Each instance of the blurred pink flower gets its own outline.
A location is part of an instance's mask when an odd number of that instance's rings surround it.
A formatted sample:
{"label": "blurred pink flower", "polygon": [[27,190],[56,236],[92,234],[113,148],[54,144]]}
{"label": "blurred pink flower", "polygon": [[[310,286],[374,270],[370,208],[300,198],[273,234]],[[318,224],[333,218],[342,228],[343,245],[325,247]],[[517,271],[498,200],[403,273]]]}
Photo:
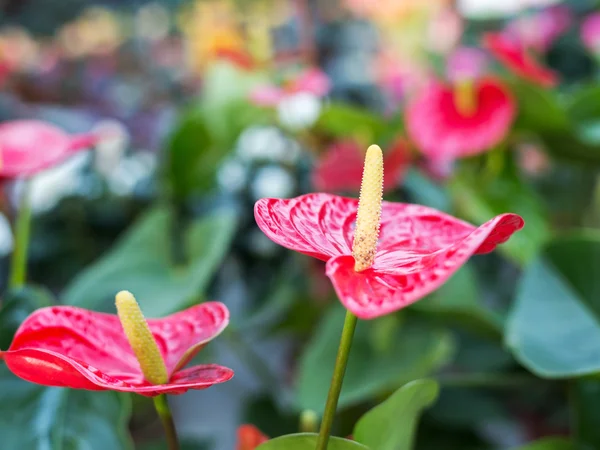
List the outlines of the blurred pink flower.
{"label": "blurred pink flower", "polygon": [[581,26],[580,35],[581,33],[581,38],[584,44],[591,52],[600,54],[600,11],[589,15],[586,17]]}
{"label": "blurred pink flower", "polygon": [[558,75],[552,70],[540,63],[536,59],[527,49],[523,43],[513,37],[501,32],[491,32],[484,35],[483,40],[483,44],[493,55],[497,59],[515,74],[525,79],[545,87],[554,87],[558,82]]}
{"label": "blurred pink flower", "polygon": [[283,86],[269,85],[264,85],[256,87],[250,94],[250,100],[255,104],[261,106],[277,106],[285,97],[299,93],[309,93],[319,97],[324,97],[330,91],[330,82],[326,74],[317,68],[312,68],[304,71],[294,78],[283,84]]}
{"label": "blurred pink flower", "polygon": [[516,107],[510,91],[497,79],[489,77],[467,82],[469,100],[468,109],[462,109],[459,100],[461,86],[434,82],[420,92],[406,109],[406,127],[408,135],[428,158],[442,162],[449,162],[457,158],[472,156],[489,150],[496,145],[506,136],[514,119]]}
{"label": "blurred pink flower", "polygon": [[427,83],[431,76],[426,67],[419,66],[413,61],[408,60],[403,61],[388,52],[383,51],[379,54],[375,68],[377,81],[390,105],[391,109],[395,109],[398,105],[405,101],[412,92],[420,90]]}
{"label": "blurred pink flower", "polygon": [[573,19],[569,8],[565,6],[554,6],[531,15],[523,16],[514,19],[508,24],[504,30],[505,34],[520,41],[522,45],[537,52],[542,53],[546,52],[554,41],[557,38],[566,31],[571,24]]}
{"label": "blurred pink flower", "polygon": [[472,47],[460,47],[453,52],[448,58],[446,64],[446,70],[447,76],[450,81],[455,82],[466,79],[476,79],[481,77],[485,72],[488,66],[488,57],[482,50]]}
{"label": "blurred pink flower", "polygon": [[[318,162],[313,173],[313,183],[316,190],[324,192],[345,192],[354,193],[360,191],[364,161],[364,153],[355,141],[341,141],[333,144]],[[407,142],[403,137],[395,140],[383,157],[386,170],[386,175],[384,179],[384,192],[397,186],[400,179],[410,163],[410,154]]]}
{"label": "blurred pink flower", "polygon": [[455,11],[449,8],[441,9],[438,14],[433,17],[428,26],[428,45],[431,50],[445,54],[457,45],[461,38],[464,27],[462,17]]}

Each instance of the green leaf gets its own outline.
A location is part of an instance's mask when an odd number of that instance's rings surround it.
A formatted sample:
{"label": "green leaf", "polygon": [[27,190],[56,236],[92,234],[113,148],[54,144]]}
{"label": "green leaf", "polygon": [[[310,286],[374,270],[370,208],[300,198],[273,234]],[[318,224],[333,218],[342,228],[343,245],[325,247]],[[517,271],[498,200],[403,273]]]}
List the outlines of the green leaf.
{"label": "green leaf", "polygon": [[514,450],[575,450],[574,444],[568,440],[563,438],[555,438],[551,437],[549,438],[544,438],[539,440],[517,448],[512,449]]}
{"label": "green leaf", "polygon": [[236,228],[236,219],[233,213],[226,211],[218,212],[193,222],[185,232],[184,241],[188,253],[189,263],[183,266],[173,266],[171,262],[170,228],[172,216],[168,210],[158,207],[151,210],[138,220],[111,250],[98,261],[78,275],[66,289],[62,298],[64,303],[101,311],[114,312],[114,294],[123,289],[129,290],[135,295],[146,315],[150,317],[159,317],[184,308],[200,298],[227,253]]}
{"label": "green leaf", "polygon": [[540,88],[528,83],[519,82],[511,84],[513,92],[518,101],[519,112],[515,126],[518,133],[531,134],[536,138],[541,140],[552,155],[562,159],[595,164],[600,163],[600,147],[595,128],[590,126],[598,123],[597,116],[594,120],[589,115],[596,114],[598,94],[597,89],[586,88],[576,95],[566,107],[560,103],[554,91]]}
{"label": "green leaf", "polygon": [[374,450],[412,450],[413,446],[418,419],[424,409],[432,405],[438,397],[440,387],[436,381],[424,379],[411,382],[400,388],[385,401],[369,411],[361,417],[355,426],[353,433],[355,440]]}
{"label": "green leaf", "polygon": [[233,150],[235,141],[242,130],[251,123],[256,123],[263,119],[264,111],[252,106],[247,100],[250,90],[265,79],[261,73],[243,71],[226,62],[219,62],[209,67],[203,80],[203,94],[199,102],[183,114],[168,143],[165,168],[167,182],[172,193],[179,201],[195,193],[203,193],[212,188],[218,167],[225,157]]}
{"label": "green leaf", "polygon": [[443,285],[436,291],[421,301],[414,304],[411,308],[463,325],[468,328],[486,335],[494,337],[501,335],[503,326],[501,317],[481,303],[481,294],[474,271],[471,265],[467,264],[460,269]]}
{"label": "green leaf", "polygon": [[600,419],[600,382],[597,378],[584,377],[579,379],[573,380],[569,383],[569,406],[571,410],[571,428],[573,438],[577,445],[577,450],[594,450],[600,447],[600,430],[597,425]]}
{"label": "green leaf", "polygon": [[114,392],[97,392],[60,388],[49,388],[27,382],[16,377],[2,364],[0,368],[0,404],[5,406],[0,409],[0,434],[2,438],[2,448],[9,449],[71,450],[75,449],[98,450],[125,450],[134,449],[127,431],[127,426],[131,411],[130,396]]}
{"label": "green leaf", "polygon": [[503,253],[517,264],[521,265],[533,259],[550,236],[550,227],[546,212],[542,207],[541,200],[532,189],[514,174],[502,174],[498,177],[485,183],[470,174],[465,173],[460,176],[455,176],[449,187],[457,208],[467,219],[477,224],[481,224],[500,214],[510,212],[519,214],[524,218],[526,225],[523,229],[511,236],[510,240],[497,247],[499,251]]}
{"label": "green leaf", "polygon": [[28,285],[21,288],[10,290],[5,294],[0,305],[0,349],[5,349],[9,347],[13,339],[14,334],[23,321],[35,310],[44,307],[50,306],[55,303],[53,295],[48,290],[44,288]]}
{"label": "green leaf", "polygon": [[387,124],[381,117],[366,110],[347,105],[337,104],[331,104],[324,109],[316,125],[317,129],[326,133],[334,137],[339,137],[348,138],[348,136],[353,136],[365,142],[375,142],[387,132]]}
{"label": "green leaf", "polygon": [[192,111],[184,115],[171,137],[170,143],[168,144],[166,168],[168,181],[173,195],[181,200],[196,190],[205,191],[212,187],[217,166],[227,153],[215,145],[205,123],[203,114],[197,111]]}
{"label": "green leaf", "polygon": [[600,348],[597,344],[600,340],[600,284],[597,277],[597,270],[600,265],[600,232],[591,232],[557,239],[547,246],[541,256],[527,267],[518,288],[515,302],[507,323],[506,341],[517,359],[533,372],[540,376],[554,378],[580,376],[600,372]]}
{"label": "green leaf", "polygon": [[[395,330],[393,338],[387,341],[391,344],[384,349],[374,349],[373,337],[377,335],[374,331],[379,325],[380,319],[368,321],[359,321],[356,329],[339,403],[341,409],[370,398],[385,391],[394,389],[409,381],[427,376],[449,360],[454,350],[453,341],[448,332],[412,316],[407,320],[398,323],[402,325]],[[309,409],[322,412],[332,374],[345,313],[344,308],[335,306],[323,319],[301,357],[296,396],[299,410]]]}
{"label": "green leaf", "polygon": [[[309,433],[300,433],[296,434],[288,435],[272,439],[264,443],[257,447],[257,450],[314,450],[317,442],[317,434]],[[368,448],[356,442],[331,436],[327,448],[329,450],[368,450]]]}
{"label": "green leaf", "polygon": [[411,167],[405,176],[403,185],[409,192],[411,202],[427,206],[446,212],[450,212],[451,208],[451,200],[446,190],[442,185],[438,185],[421,172]]}
{"label": "green leaf", "polygon": [[556,132],[569,129],[570,125],[568,118],[565,112],[559,102],[554,91],[545,89],[526,82],[516,81],[511,84],[511,89],[518,102],[518,114],[516,126],[529,131],[540,132]]}

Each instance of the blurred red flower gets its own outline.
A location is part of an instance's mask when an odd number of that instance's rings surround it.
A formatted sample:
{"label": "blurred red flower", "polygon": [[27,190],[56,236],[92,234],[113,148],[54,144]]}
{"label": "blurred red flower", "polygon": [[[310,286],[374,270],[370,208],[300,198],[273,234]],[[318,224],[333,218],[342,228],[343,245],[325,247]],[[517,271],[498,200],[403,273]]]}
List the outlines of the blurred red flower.
{"label": "blurred red flower", "polygon": [[0,178],[28,177],[44,169],[55,165],[61,162],[76,151],[91,147],[99,140],[100,136],[93,134],[70,135],[53,125],[41,121],[31,120],[18,120],[0,123]]}
{"label": "blurred red flower", "polygon": [[237,445],[236,450],[252,450],[256,449],[259,445],[269,440],[269,438],[265,435],[256,427],[252,425],[246,424],[238,427],[237,434]]}
{"label": "blurred red flower", "polygon": [[261,106],[275,106],[287,96],[303,92],[312,94],[318,97],[323,97],[330,91],[330,84],[329,77],[319,69],[313,68],[302,72],[295,77],[287,81],[283,86],[267,85],[259,86],[250,93],[250,100],[255,104]]}
{"label": "blurred red flower", "polygon": [[487,33],[484,37],[483,42],[486,48],[502,63],[517,75],[523,78],[546,87],[550,87],[555,86],[558,82],[558,77],[555,72],[539,63],[527,50],[523,42],[513,38],[505,33],[500,32],[498,33]]}
{"label": "blurred red flower", "polygon": [[165,363],[169,377],[168,384],[154,385],[145,380],[117,315],[101,313],[68,306],[59,306],[40,309],[29,316],[20,326],[9,349],[0,353],[0,357],[15,375],[27,381],[43,385],[92,390],[111,390],[136,393],[146,396],[154,396],[162,394],[181,394],[190,389],[204,389],[232,378],[234,372],[227,368],[213,364],[183,368],[200,350],[223,331],[229,322],[229,310],[220,302],[207,302],[161,319],[149,319],[148,324]]}
{"label": "blurred red flower", "polygon": [[515,103],[509,91],[500,81],[493,78],[484,78],[472,81],[473,110],[468,112],[461,111],[456,100],[456,86],[434,81],[419,93],[408,106],[406,112],[406,121],[407,133],[424,154],[432,160],[443,161],[451,161],[457,158],[470,156],[487,151],[500,142],[507,134],[515,116]]}
{"label": "blurred red flower", "polygon": [[[333,144],[318,162],[313,172],[313,184],[316,190],[327,192],[359,192],[361,184],[364,159],[364,153],[356,142],[350,141],[341,141]],[[386,170],[386,176],[384,180],[384,191],[392,189],[397,185],[410,162],[410,154],[407,141],[401,138],[395,141],[385,155],[384,163]]]}
{"label": "blurred red flower", "polygon": [[419,300],[439,287],[473,255],[491,252],[499,244],[504,242],[524,225],[523,218],[514,214],[502,214],[477,227],[431,208],[419,205],[383,202],[378,245],[373,266],[363,271],[356,273],[352,247],[358,200],[322,193],[314,193],[290,199],[261,199],[255,205],[255,216],[258,226],[271,240],[289,249],[326,261],[326,273],[330,279],[342,304],[351,312],[362,319],[371,319],[393,312]]}

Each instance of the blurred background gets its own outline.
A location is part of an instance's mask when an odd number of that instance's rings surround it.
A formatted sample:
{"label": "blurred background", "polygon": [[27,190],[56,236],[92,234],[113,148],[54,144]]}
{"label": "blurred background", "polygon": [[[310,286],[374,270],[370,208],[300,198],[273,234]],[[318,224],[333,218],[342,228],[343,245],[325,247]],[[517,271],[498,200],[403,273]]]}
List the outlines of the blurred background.
{"label": "blurred background", "polygon": [[[272,437],[298,430],[301,411],[323,409],[344,314],[319,262],[286,250],[269,241],[254,224],[253,205],[261,197],[291,197],[316,190],[358,196],[364,149],[376,142],[386,154],[386,199],[426,204],[479,225],[503,211],[522,214],[527,227],[494,254],[476,257],[436,293],[404,311],[359,325],[342,396],[335,434],[349,435],[356,418],[405,382],[432,375],[442,383],[440,399],[423,415],[416,437],[416,450],[510,449],[545,435],[590,435],[587,449],[600,448],[600,438],[587,418],[598,416],[597,388],[582,384],[580,367],[544,365],[560,344],[576,350],[584,344],[559,331],[566,325],[544,307],[548,277],[571,277],[570,268],[578,266],[582,283],[592,280],[600,259],[596,238],[571,238],[596,253],[588,255],[554,240],[560,233],[600,226],[600,65],[600,25],[594,0],[426,0],[0,0],[0,121],[28,118],[48,121],[72,133],[102,131],[105,137],[97,146],[35,176],[30,187],[34,216],[28,289],[16,299],[7,294],[0,348],[7,347],[15,328],[32,308],[58,302],[114,313],[113,294],[122,289],[133,291],[148,317],[160,317],[208,298],[225,302],[232,312],[231,327],[197,357],[234,368],[237,376],[227,384],[171,398],[177,425],[189,449],[234,450],[238,425],[250,422]],[[147,399],[136,397],[81,393],[49,398],[48,390],[24,387],[6,372],[0,378],[0,434],[19,448],[134,448],[161,449],[161,428]],[[494,78],[506,94],[504,115],[476,96],[461,96],[456,70]],[[3,183],[0,222],[0,269],[6,275],[13,243],[11,228],[21,181]],[[446,88],[456,102],[476,99],[472,108],[493,108],[466,121],[445,119],[440,101],[427,102],[427,93]],[[483,42],[490,31],[527,51],[525,61],[506,55]],[[554,259],[553,274],[528,273],[541,257]],[[597,302],[598,289],[576,287],[575,301]],[[66,436],[66,446],[56,446],[56,435]],[[540,72],[557,80],[547,84]]]}

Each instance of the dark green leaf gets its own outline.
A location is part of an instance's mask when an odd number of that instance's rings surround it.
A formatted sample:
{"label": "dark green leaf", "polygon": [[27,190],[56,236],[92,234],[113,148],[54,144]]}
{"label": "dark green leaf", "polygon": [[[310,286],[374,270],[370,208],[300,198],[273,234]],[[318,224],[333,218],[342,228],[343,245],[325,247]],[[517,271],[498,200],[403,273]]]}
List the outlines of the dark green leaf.
{"label": "dark green leaf", "polygon": [[166,167],[168,180],[173,194],[178,198],[184,198],[195,190],[207,190],[212,186],[217,166],[226,153],[215,145],[205,123],[203,114],[197,111],[191,111],[183,116],[180,123],[175,129],[168,146]]}
{"label": "dark green leaf", "polygon": [[570,124],[568,118],[559,102],[555,91],[545,89],[529,83],[520,81],[511,83],[511,89],[518,102],[518,114],[516,127],[536,132],[544,132],[549,131],[556,132],[570,129]]}
{"label": "dark green leaf", "polygon": [[60,388],[49,388],[27,382],[16,377],[3,364],[0,368],[0,431],[3,449],[24,449],[69,450],[79,449],[98,450],[128,450],[133,448],[127,429],[131,406],[129,395],[113,392],[97,392]]}
{"label": "dark green leaf", "polygon": [[186,231],[184,243],[188,252],[189,264],[175,267],[171,264],[170,229],[172,215],[165,209],[157,208],[150,211],[137,222],[108,253],[97,262],[80,273],[66,289],[62,298],[65,303],[102,311],[113,311],[114,295],[119,291],[125,289],[133,292],[148,317],[159,317],[183,308],[200,298],[226,254],[236,228],[236,218],[232,213],[224,211],[195,221]]}
{"label": "dark green leaf", "polygon": [[600,419],[600,381],[595,378],[586,377],[575,380],[572,380],[569,384],[569,405],[571,409],[571,427],[573,438],[577,445],[577,450],[594,450],[600,448],[600,429],[598,426]]}
{"label": "dark green leaf", "polygon": [[518,360],[536,374],[546,377],[571,377],[600,372],[600,348],[597,344],[600,340],[600,284],[597,277],[597,271],[600,266],[600,233],[591,233],[576,235],[556,240],[547,247],[541,256],[527,267],[518,289],[516,301],[508,321],[506,341]]}
{"label": "dark green leaf", "polygon": [[8,291],[4,296],[0,305],[0,349],[5,349],[9,347],[12,341],[14,334],[23,321],[35,310],[44,307],[50,306],[55,303],[52,294],[44,288],[31,286],[25,286],[18,289]]}
{"label": "dark green leaf", "polygon": [[439,393],[439,387],[436,381],[424,379],[411,382],[403,386],[382,403],[369,411],[361,417],[354,428],[353,435],[355,440],[374,450],[412,450],[417,423],[422,411],[434,403]]}
{"label": "dark green leaf", "polygon": [[[315,450],[318,434],[306,433],[297,434],[282,436],[268,441],[257,447],[257,450]],[[368,450],[368,448],[356,442],[336,437],[331,437],[327,447],[330,450]]]}
{"label": "dark green leaf", "polygon": [[455,274],[439,289],[421,301],[414,304],[411,308],[457,323],[484,334],[496,337],[501,334],[502,326],[502,320],[500,316],[483,305],[481,301],[481,293],[477,284],[476,277],[470,265],[465,265]]}
{"label": "dark green leaf", "polygon": [[563,438],[551,438],[545,438],[514,449],[512,450],[575,450],[575,445],[568,440]]}
{"label": "dark green leaf", "polygon": [[[387,390],[392,390],[409,381],[426,376],[446,363],[452,355],[454,348],[450,334],[444,330],[433,327],[415,317],[412,317],[396,329],[389,347],[384,349],[375,349],[373,343],[374,329],[379,326],[380,319],[358,322],[338,407],[343,408],[370,398]],[[297,401],[299,409],[309,409],[322,412],[332,373],[345,313],[342,307],[334,307],[323,319],[301,358],[297,388]]]}
{"label": "dark green leaf", "polygon": [[520,265],[532,260],[537,254],[540,248],[550,236],[550,230],[546,212],[542,207],[542,203],[534,191],[519,178],[515,175],[507,174],[502,174],[494,179],[485,182],[465,173],[464,176],[455,176],[451,183],[450,189],[457,208],[465,216],[474,223],[481,224],[500,214],[510,212],[519,214],[524,218],[526,225],[523,229],[511,236],[509,241],[499,246],[498,250]]}

